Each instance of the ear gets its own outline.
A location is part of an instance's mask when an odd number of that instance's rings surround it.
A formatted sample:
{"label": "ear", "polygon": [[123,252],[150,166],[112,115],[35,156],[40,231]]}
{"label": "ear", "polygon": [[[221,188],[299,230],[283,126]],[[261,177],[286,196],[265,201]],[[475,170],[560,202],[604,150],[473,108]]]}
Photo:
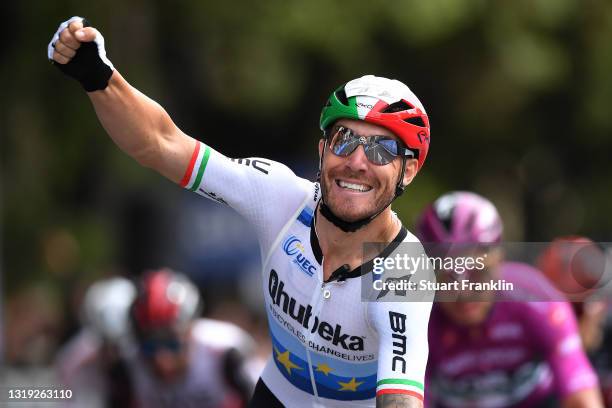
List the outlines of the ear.
{"label": "ear", "polygon": [[319,142],[318,148],[319,154],[319,158],[321,158],[323,153],[324,143],[325,143],[324,139],[320,139]]}
{"label": "ear", "polygon": [[418,171],[418,160],[416,159],[409,159],[407,160],[406,160],[404,176],[403,181],[403,183],[402,183],[404,187],[408,186],[412,181],[416,175]]}

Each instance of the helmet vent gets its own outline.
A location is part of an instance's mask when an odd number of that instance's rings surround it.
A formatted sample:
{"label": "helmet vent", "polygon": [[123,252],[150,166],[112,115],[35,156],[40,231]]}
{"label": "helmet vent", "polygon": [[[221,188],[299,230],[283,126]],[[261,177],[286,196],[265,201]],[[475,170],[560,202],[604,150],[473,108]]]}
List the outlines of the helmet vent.
{"label": "helmet vent", "polygon": [[400,112],[408,110],[413,109],[413,107],[404,101],[402,100],[397,102],[393,103],[386,108],[382,113],[393,113]]}
{"label": "helmet vent", "polygon": [[417,117],[413,117],[405,119],[404,120],[404,121],[413,125],[421,127],[425,127],[426,126],[423,120],[420,116],[415,116]]}
{"label": "helmet vent", "polygon": [[474,226],[476,219],[476,214],[472,212],[469,216],[469,217],[465,224],[464,229],[465,233],[467,234],[471,233],[470,232],[474,227]]}
{"label": "helmet vent", "polygon": [[346,93],[344,89],[340,89],[335,92],[337,98],[343,105],[348,106],[349,104],[348,99],[346,95]]}
{"label": "helmet vent", "polygon": [[452,209],[449,213],[443,214],[441,217],[439,214],[439,218],[441,222],[445,228],[448,232],[452,231],[453,211]]}

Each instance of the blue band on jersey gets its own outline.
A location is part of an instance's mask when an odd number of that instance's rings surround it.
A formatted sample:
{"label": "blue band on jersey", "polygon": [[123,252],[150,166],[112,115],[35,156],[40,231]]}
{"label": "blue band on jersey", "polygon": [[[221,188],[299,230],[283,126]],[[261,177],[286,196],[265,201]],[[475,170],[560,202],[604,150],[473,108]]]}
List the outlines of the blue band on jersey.
{"label": "blue band on jersey", "polygon": [[[343,362],[314,352],[312,356],[312,366],[307,362],[306,351],[306,345],[301,343],[296,337],[288,333],[269,315],[268,319],[273,349],[273,357],[278,369],[287,380],[297,388],[310,394],[314,395],[313,385],[313,378],[317,394],[321,397],[338,400],[362,400],[374,398],[376,394],[377,362],[359,363]],[[314,378],[310,377],[312,371]],[[305,340],[311,344],[311,340]]]}
{"label": "blue band on jersey", "polygon": [[310,227],[312,222],[313,215],[313,211],[312,209],[308,207],[304,207],[302,211],[300,213],[297,219],[303,224],[308,227]]}

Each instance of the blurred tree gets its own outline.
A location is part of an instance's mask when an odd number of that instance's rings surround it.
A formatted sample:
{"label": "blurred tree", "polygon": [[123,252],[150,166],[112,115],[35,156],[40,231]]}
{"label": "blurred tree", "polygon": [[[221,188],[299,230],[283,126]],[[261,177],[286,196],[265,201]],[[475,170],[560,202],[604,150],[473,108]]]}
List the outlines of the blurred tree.
{"label": "blurred tree", "polygon": [[[330,90],[350,78],[371,72],[404,80],[424,102],[432,122],[432,149],[423,172],[396,207],[408,225],[425,204],[447,189],[475,189],[498,204],[507,223],[507,239],[545,240],[562,233],[581,233],[603,240],[610,236],[612,220],[603,214],[612,204],[609,184],[612,168],[607,154],[611,146],[612,56],[608,41],[612,32],[612,3],[602,0],[443,0],[391,2],[377,1],[235,1],[231,3],[188,0],[171,1],[83,2],[78,1],[3,2],[3,46],[1,72],[4,79],[1,115],[2,232],[8,288],[17,287],[52,270],[45,258],[45,238],[50,230],[66,230],[80,245],[78,261],[72,268],[82,273],[98,270],[119,257],[116,223],[135,187],[150,189],[150,199],[171,205],[168,184],[129,161],[106,138],[83,92],[45,62],[45,46],[59,22],[74,14],[87,16],[105,35],[109,57],[131,83],[164,105],[182,129],[231,156],[264,156],[298,166],[306,176],[315,174],[319,111]],[[160,244],[142,239],[133,230],[129,245],[149,245],[159,255]],[[153,215],[134,224],[157,222]]]}

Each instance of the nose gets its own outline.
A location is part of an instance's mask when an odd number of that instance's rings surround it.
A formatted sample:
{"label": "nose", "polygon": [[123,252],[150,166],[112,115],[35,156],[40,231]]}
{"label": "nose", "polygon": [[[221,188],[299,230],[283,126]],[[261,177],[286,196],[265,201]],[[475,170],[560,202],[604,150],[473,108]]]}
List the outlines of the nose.
{"label": "nose", "polygon": [[367,171],[368,162],[363,145],[359,145],[346,159],[346,165],[350,168],[355,171]]}
{"label": "nose", "polygon": [[179,364],[177,356],[173,353],[169,351],[163,350],[159,350],[154,354],[152,361],[153,366],[156,372],[160,377],[164,379],[168,379],[173,378],[177,374],[178,370]]}

